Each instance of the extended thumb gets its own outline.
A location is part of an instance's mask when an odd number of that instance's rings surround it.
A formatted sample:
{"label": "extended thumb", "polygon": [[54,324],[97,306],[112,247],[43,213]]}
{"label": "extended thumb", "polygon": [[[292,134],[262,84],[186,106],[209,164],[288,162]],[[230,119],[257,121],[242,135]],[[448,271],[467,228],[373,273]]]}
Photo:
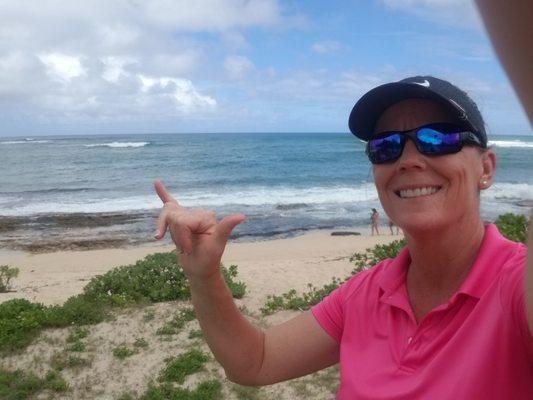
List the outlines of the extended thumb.
{"label": "extended thumb", "polygon": [[216,230],[217,236],[225,243],[227,242],[232,232],[235,227],[246,219],[245,215],[239,214],[235,215],[231,215],[223,218],[219,223]]}

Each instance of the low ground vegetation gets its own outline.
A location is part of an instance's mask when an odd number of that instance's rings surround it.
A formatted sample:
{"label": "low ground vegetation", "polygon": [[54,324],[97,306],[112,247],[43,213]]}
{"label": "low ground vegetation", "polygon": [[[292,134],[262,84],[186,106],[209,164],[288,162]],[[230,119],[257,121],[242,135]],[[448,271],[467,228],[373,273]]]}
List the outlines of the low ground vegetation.
{"label": "low ground vegetation", "polygon": [[15,267],[13,267],[6,265],[1,265],[0,268],[0,293],[8,292],[11,289],[10,284],[11,280],[17,277],[19,273],[19,269]]}
{"label": "low ground vegetation", "polygon": [[32,373],[27,373],[21,370],[9,371],[0,368],[0,398],[7,400],[18,400],[26,399],[43,392],[47,392],[51,395],[54,393],[61,393],[68,390],[68,385],[57,371],[47,371],[45,377],[41,378]]}
{"label": "low ground vegetation", "polygon": [[[190,292],[185,276],[180,268],[178,257],[174,252],[151,254],[132,265],[118,267],[105,274],[92,278],[81,294],[71,297],[62,305],[46,306],[23,299],[14,299],[0,304],[0,353],[19,351],[27,347],[38,334],[45,328],[92,325],[104,321],[113,307],[121,307],[175,300],[190,300]],[[236,265],[227,269],[221,266],[226,281],[236,298],[244,297],[246,287],[244,283],[235,281],[238,273]],[[176,331],[180,325],[183,318],[194,318],[194,311],[187,311],[187,315],[178,317],[171,330]],[[73,337],[70,351],[83,351],[83,344],[79,336],[76,341]]]}
{"label": "low ground vegetation", "polygon": [[527,219],[525,215],[520,215],[509,213],[500,215],[496,220],[495,223],[502,234],[507,238],[514,241],[519,242],[526,243],[527,239],[528,227],[528,223]]}

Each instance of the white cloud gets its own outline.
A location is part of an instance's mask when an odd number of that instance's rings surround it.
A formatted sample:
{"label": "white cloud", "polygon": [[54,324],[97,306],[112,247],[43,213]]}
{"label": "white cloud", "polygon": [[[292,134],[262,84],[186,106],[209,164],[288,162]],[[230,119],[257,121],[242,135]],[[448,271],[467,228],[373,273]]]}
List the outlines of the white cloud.
{"label": "white cloud", "polygon": [[136,62],[135,58],[122,57],[118,57],[108,56],[110,57],[105,57],[101,60],[104,65],[104,70],[101,76],[106,80],[112,83],[117,83],[121,76],[123,77],[129,74],[123,69],[128,65],[135,64]]}
{"label": "white cloud", "polygon": [[140,80],[142,84],[141,91],[145,93],[156,93],[163,96],[168,95],[172,97],[180,108],[188,113],[198,108],[213,107],[217,104],[216,100],[211,97],[200,94],[194,87],[191,81],[183,79],[168,77],[163,77],[157,78],[139,75]]}
{"label": "white cloud", "polygon": [[156,0],[147,2],[140,2],[137,10],[147,17],[150,21],[164,27],[189,31],[222,31],[236,27],[269,26],[281,23],[280,8],[276,0],[197,0],[193,1],[187,0]]}
{"label": "white cloud", "polygon": [[339,51],[342,47],[340,43],[336,41],[322,41],[314,43],[311,47],[313,51],[317,53],[322,54],[330,53]]}
{"label": "white cloud", "polygon": [[[282,28],[291,22],[276,0],[153,0],[140,1],[120,0],[113,2],[98,0],[87,2],[60,0],[42,0],[37,8],[30,0],[0,1],[0,112],[0,134],[2,134],[2,121],[46,120],[52,125],[70,124],[74,121],[83,121],[88,126],[99,121],[135,121],[148,116],[155,118],[200,118],[218,107],[215,82],[225,78],[226,74],[241,79],[254,68],[252,61],[242,56],[232,56],[227,59],[227,70],[213,67],[224,61],[227,51],[231,53],[245,50],[250,46],[245,37],[245,30],[249,28]],[[152,87],[143,91],[141,76],[154,80]]]}
{"label": "white cloud", "polygon": [[435,22],[441,24],[481,29],[482,25],[481,19],[476,8],[471,0],[381,0],[387,7],[393,10],[401,10]]}
{"label": "white cloud", "polygon": [[101,46],[111,49],[117,49],[134,44],[138,40],[141,33],[137,27],[122,23],[114,23],[110,25],[101,25],[96,27],[96,34],[99,38]]}
{"label": "white cloud", "polygon": [[224,62],[224,67],[229,76],[233,79],[241,79],[250,71],[254,69],[254,65],[247,57],[238,55],[227,56]]}
{"label": "white cloud", "polygon": [[82,65],[79,57],[58,53],[46,53],[44,54],[40,54],[38,57],[45,66],[49,75],[60,82],[69,83],[72,79],[86,74],[86,70]]}

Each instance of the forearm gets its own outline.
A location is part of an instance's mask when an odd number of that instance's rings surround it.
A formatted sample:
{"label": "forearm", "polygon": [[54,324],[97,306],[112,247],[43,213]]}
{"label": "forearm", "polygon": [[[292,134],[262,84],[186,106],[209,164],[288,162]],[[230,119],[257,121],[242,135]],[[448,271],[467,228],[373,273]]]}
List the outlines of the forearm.
{"label": "forearm", "polygon": [[263,358],[264,344],[264,334],[259,328],[254,326],[243,316],[235,304],[231,294],[221,275],[216,275],[209,280],[191,279],[189,281],[194,308],[205,338],[215,357],[225,370],[229,379],[239,383],[252,385],[256,380],[256,376],[260,370]]}
{"label": "forearm", "polygon": [[531,122],[533,118],[533,78],[531,72],[533,64],[533,50],[531,38],[533,37],[533,2],[529,0],[506,1],[498,0],[476,0],[477,4],[494,47],[514,87]]}

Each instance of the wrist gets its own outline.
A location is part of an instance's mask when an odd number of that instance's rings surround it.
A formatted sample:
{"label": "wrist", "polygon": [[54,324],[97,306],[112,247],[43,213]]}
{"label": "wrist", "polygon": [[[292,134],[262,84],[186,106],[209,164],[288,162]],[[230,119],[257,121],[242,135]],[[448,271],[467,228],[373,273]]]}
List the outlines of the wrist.
{"label": "wrist", "polygon": [[187,275],[187,277],[191,291],[191,293],[198,292],[202,292],[206,291],[211,293],[219,289],[226,289],[226,284],[224,279],[219,269],[215,270],[217,271],[207,275]]}

